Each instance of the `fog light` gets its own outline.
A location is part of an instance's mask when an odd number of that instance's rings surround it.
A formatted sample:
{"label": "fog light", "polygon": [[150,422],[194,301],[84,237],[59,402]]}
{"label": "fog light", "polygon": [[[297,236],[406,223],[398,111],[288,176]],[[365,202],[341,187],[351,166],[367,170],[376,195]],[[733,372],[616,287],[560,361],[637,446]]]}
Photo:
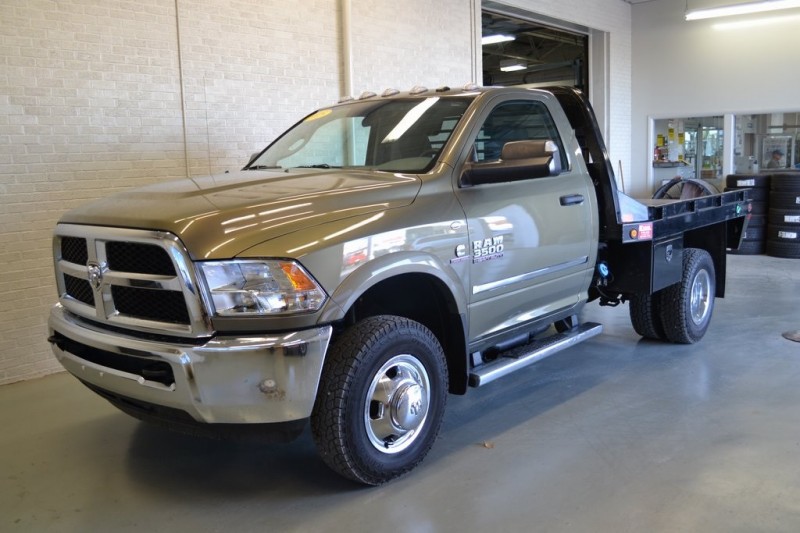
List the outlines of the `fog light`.
{"label": "fog light", "polygon": [[275,380],[271,379],[265,379],[259,384],[259,388],[261,392],[268,393],[274,392],[277,388],[277,384]]}
{"label": "fog light", "polygon": [[266,378],[259,383],[259,389],[265,396],[268,400],[281,401],[285,400],[286,396],[286,391],[279,388],[277,382],[273,379]]}

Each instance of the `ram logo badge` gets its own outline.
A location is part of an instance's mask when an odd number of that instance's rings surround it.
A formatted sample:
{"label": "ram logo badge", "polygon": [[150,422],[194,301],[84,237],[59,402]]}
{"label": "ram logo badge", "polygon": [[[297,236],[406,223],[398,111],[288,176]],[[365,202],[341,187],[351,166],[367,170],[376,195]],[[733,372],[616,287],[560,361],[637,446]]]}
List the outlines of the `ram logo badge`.
{"label": "ram logo badge", "polygon": [[99,265],[90,263],[88,267],[88,280],[90,285],[95,291],[99,290],[102,285],[103,278],[103,274],[102,269]]}

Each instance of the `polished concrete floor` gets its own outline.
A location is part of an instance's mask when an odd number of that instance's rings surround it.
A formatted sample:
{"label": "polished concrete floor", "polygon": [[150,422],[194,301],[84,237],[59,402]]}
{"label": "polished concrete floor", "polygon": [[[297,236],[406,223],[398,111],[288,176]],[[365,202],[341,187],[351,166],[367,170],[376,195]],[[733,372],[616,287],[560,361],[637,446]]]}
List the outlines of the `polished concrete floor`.
{"label": "polished concrete floor", "polygon": [[575,532],[800,532],[800,344],[782,338],[781,332],[800,329],[800,261],[756,256],[732,256],[730,262],[728,297],[718,301],[711,329],[698,345],[678,346],[639,340],[629,326],[627,308],[608,309],[592,304],[583,318],[605,323],[604,335],[462,397],[450,397],[441,437],[424,463],[408,476],[378,488],[359,488],[332,475],[317,457],[308,432],[295,444],[266,446],[210,441],[168,433],[127,418],[66,374],[0,387],[0,532],[246,531]]}

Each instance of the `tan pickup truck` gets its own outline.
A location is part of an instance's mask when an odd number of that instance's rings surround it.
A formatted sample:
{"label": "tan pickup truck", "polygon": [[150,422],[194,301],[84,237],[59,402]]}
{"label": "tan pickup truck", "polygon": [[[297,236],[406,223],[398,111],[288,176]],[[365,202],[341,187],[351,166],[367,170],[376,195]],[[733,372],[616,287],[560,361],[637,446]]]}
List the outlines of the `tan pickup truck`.
{"label": "tan pickup truck", "polygon": [[118,194],[65,214],[54,231],[54,257],[59,300],[50,316],[50,343],[63,366],[87,386],[132,416],[184,431],[287,440],[296,436],[309,421],[319,452],[331,469],[362,484],[380,484],[411,470],[422,460],[437,438],[448,394],[462,394],[600,333],[600,324],[578,322],[581,307],[595,299],[603,306],[628,302],[634,329],[643,336],[678,343],[698,342],[709,326],[715,297],[724,295],[726,249],[739,246],[747,203],[744,190],[689,200],[641,203],[619,192],[590,104],[580,92],[567,88],[538,89],[466,87],[364,95],[309,114],[253,158],[242,170],[158,184]]}

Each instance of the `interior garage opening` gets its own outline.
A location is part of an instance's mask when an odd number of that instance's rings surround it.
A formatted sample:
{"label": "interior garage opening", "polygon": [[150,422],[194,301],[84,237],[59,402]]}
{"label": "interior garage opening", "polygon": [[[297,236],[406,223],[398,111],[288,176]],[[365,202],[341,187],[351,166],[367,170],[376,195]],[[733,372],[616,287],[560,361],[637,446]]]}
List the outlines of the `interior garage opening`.
{"label": "interior garage opening", "polygon": [[483,84],[504,86],[519,85],[533,86],[556,85],[566,85],[578,88],[588,94],[589,73],[588,69],[589,39],[587,34],[562,28],[529,18],[518,16],[492,9],[482,9],[482,48]]}

